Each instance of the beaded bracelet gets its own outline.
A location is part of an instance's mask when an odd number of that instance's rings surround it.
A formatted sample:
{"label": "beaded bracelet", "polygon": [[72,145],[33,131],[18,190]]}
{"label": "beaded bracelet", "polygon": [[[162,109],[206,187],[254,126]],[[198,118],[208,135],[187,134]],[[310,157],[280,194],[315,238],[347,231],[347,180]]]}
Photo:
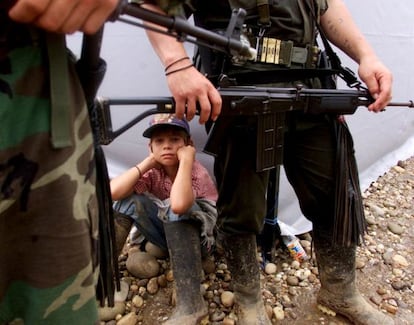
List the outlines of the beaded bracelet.
{"label": "beaded bracelet", "polygon": [[187,59],[190,59],[188,58],[190,57],[186,56],[184,57],[183,57],[171,63],[166,67],[165,68],[164,70],[165,72],[171,67],[177,63]]}
{"label": "beaded bracelet", "polygon": [[191,67],[193,67],[193,63],[191,63],[191,64],[177,69],[175,70],[170,71],[166,73],[165,72],[165,76],[167,76],[174,73],[187,69]]}

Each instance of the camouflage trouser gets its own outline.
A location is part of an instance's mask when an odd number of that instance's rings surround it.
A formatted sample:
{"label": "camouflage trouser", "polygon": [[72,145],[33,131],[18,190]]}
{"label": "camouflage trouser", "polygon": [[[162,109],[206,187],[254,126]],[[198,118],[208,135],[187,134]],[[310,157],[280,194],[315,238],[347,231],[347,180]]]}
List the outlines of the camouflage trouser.
{"label": "camouflage trouser", "polygon": [[41,49],[35,46],[13,49],[6,59],[0,57],[0,324],[93,324],[97,322],[97,312],[95,289],[98,271],[96,256],[96,248],[98,235],[95,190],[95,173],[93,161],[93,143],[86,109],[81,90],[78,85],[71,88],[72,123],[73,127],[72,138],[74,145],[63,149],[53,149],[50,140],[50,109],[48,83],[48,75],[44,68],[44,59]]}

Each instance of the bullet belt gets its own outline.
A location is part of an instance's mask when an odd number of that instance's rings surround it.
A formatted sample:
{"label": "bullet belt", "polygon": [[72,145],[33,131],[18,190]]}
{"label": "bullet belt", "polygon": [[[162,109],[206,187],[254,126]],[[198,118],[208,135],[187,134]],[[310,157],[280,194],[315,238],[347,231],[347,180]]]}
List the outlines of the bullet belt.
{"label": "bullet belt", "polygon": [[267,37],[262,37],[259,41],[256,47],[257,51],[257,55],[256,62],[268,63],[286,66],[286,67],[290,67],[292,63],[305,66],[316,63],[319,52],[318,47],[296,47],[292,41],[284,41],[279,39]]}

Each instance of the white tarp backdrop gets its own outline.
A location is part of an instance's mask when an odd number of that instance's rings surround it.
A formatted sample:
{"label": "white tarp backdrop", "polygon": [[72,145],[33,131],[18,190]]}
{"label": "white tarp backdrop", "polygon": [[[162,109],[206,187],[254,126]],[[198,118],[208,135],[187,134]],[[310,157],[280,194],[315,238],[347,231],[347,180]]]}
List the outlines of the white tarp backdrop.
{"label": "white tarp backdrop", "polygon": [[[394,75],[393,100],[398,101],[407,101],[414,98],[414,66],[413,62],[414,46],[414,2],[410,0],[389,1],[379,0],[344,0],[355,20],[382,60],[392,71]],[[165,80],[163,68],[153,51],[142,29],[119,22],[106,24],[102,50],[102,57],[106,60],[108,67],[104,81],[99,91],[99,96],[107,97],[169,96]],[[377,114],[370,113],[362,106],[354,115],[347,117],[354,139],[357,159],[361,177],[361,187],[364,191],[371,182],[399,161],[414,155],[414,109],[389,107],[385,112]],[[147,140],[141,136],[149,121],[145,120],[116,139],[113,143],[104,147],[111,177],[119,174],[142,159],[148,153]],[[279,219],[294,228],[298,234],[311,230],[311,226],[301,214],[294,193],[282,173],[279,200]],[[194,119],[190,124],[199,153],[198,158],[212,171],[212,158],[200,152],[206,139],[204,130]],[[137,108],[127,107],[119,107],[112,115],[115,128],[130,120],[138,112]],[[69,46],[78,55],[81,42],[81,33],[69,37]],[[337,50],[344,65],[356,71],[357,65]],[[191,52],[193,46],[186,44]]]}

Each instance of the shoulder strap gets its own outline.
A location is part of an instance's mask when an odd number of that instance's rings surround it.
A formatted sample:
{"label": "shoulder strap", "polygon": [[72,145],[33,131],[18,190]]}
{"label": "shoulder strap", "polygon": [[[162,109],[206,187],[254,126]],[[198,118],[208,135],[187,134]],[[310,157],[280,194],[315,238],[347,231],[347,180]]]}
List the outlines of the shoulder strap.
{"label": "shoulder strap", "polygon": [[77,69],[81,84],[84,92],[89,114],[91,126],[94,137],[94,144],[96,175],[96,186],[99,211],[99,276],[96,291],[97,298],[103,307],[106,302],[109,307],[114,307],[114,292],[120,290],[120,282],[116,246],[114,218],[113,214],[108,171],[104,152],[99,142],[99,134],[100,122],[99,122],[95,97],[105,74],[106,68],[106,62],[100,57],[100,53],[103,37],[104,27],[102,26],[98,32],[92,35],[83,34],[81,56],[77,63]]}
{"label": "shoulder strap", "polygon": [[270,26],[271,23],[270,16],[269,1],[267,0],[256,0],[256,5],[258,12],[259,16],[259,20],[258,22],[260,26],[266,27]]}
{"label": "shoulder strap", "polygon": [[325,51],[331,63],[333,69],[338,71],[338,75],[343,79],[350,88],[355,88],[359,89],[364,88],[361,83],[355,75],[355,74],[352,70],[348,68],[343,66],[341,60],[333,49],[324,31],[321,27],[319,23],[312,5],[308,2],[313,0],[304,0],[307,6],[311,13],[311,15],[314,20],[324,46]]}
{"label": "shoulder strap", "polygon": [[71,131],[71,127],[69,91],[69,80],[68,63],[66,53],[66,47],[65,36],[63,35],[51,33],[46,33],[46,39],[49,63],[50,83],[51,111],[51,130],[52,144],[54,148],[64,148],[72,145]]}

